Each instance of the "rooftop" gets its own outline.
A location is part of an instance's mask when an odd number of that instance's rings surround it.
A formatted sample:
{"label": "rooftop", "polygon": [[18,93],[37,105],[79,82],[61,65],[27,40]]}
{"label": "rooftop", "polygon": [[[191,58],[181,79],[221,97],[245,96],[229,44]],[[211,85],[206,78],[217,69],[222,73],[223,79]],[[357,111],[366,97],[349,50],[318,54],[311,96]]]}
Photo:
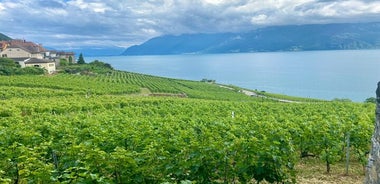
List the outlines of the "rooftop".
{"label": "rooftop", "polygon": [[54,63],[54,61],[47,60],[35,58],[30,58],[25,60],[24,60],[26,64],[32,64],[36,63],[34,64],[41,63]]}
{"label": "rooftop", "polygon": [[[13,40],[5,41],[0,41],[0,45],[4,45],[2,47],[4,48],[2,49],[9,48],[20,48],[31,53],[37,53],[46,51],[46,50],[41,44],[37,44],[33,42],[22,40],[17,39]],[[5,44],[6,46],[7,47],[3,47]]]}

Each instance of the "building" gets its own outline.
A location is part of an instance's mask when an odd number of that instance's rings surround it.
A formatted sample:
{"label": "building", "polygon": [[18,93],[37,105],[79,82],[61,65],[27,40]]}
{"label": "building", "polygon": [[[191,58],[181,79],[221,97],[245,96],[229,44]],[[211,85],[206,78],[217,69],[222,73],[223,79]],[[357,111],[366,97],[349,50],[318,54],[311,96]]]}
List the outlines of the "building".
{"label": "building", "polygon": [[16,58],[22,58],[27,57],[43,59],[45,50],[42,46],[43,45],[32,43],[34,42],[30,42],[23,40],[11,40],[7,41],[3,41],[0,43],[1,45],[1,57]]}
{"label": "building", "polygon": [[59,66],[62,59],[66,60],[69,63],[76,63],[75,54],[74,52],[69,52],[59,51],[49,50],[51,51],[46,51],[45,54],[44,58],[50,60],[54,61],[56,64],[56,66]]}
{"label": "building", "polygon": [[14,58],[25,58],[23,57],[37,58],[41,59],[43,58],[43,54],[39,52],[32,52],[29,50],[23,47],[15,46],[10,46],[1,52],[1,57]]}
{"label": "building", "polygon": [[54,61],[44,59],[34,58],[14,58],[15,62],[19,64],[22,68],[25,67],[36,67],[43,68],[50,74],[54,73],[56,70],[56,66]]}
{"label": "building", "polygon": [[25,68],[26,67],[37,67],[44,68],[50,74],[54,73],[56,70],[56,66],[54,61],[47,60],[43,59],[33,58],[28,58],[28,59],[24,61]]}
{"label": "building", "polygon": [[46,57],[46,52],[49,52],[39,44],[37,44],[23,40],[10,40],[8,41],[1,41],[0,44],[0,56],[10,58],[14,60],[18,63],[19,63],[21,67],[38,67],[46,69],[49,74],[55,73],[56,69],[56,64],[54,60],[45,59]]}

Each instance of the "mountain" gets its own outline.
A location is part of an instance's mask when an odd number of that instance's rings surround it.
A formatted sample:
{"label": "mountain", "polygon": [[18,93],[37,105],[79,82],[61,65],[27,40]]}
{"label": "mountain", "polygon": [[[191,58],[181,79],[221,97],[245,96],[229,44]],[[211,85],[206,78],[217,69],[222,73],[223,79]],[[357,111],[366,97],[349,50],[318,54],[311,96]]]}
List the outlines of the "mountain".
{"label": "mountain", "polygon": [[285,51],[329,50],[366,49],[380,49],[380,23],[343,23],[339,24],[321,24],[299,25],[277,26],[267,27],[241,33],[194,34],[172,35],[167,35],[153,38],[140,45],[131,46],[124,51],[123,55],[154,55],[177,54],[188,54],[197,53],[201,54],[210,53],[225,53],[248,52],[262,52]]}
{"label": "mountain", "polygon": [[0,34],[0,41],[6,41],[11,40],[13,39],[1,33]]}
{"label": "mountain", "polygon": [[225,42],[227,38],[232,37],[236,34],[228,33],[223,33],[219,34],[186,34],[178,36],[168,35],[154,38],[140,45],[133,46],[128,48],[124,53],[124,55],[143,55],[147,54],[150,55],[173,54],[193,53],[204,52],[213,48]]}
{"label": "mountain", "polygon": [[71,48],[68,50],[75,52],[77,56],[78,55],[81,53],[83,53],[83,55],[88,57],[103,56],[112,56],[121,55],[119,54],[126,50],[125,49],[124,47],[108,46],[95,46],[97,47],[91,46],[82,46],[84,47],[75,48]]}

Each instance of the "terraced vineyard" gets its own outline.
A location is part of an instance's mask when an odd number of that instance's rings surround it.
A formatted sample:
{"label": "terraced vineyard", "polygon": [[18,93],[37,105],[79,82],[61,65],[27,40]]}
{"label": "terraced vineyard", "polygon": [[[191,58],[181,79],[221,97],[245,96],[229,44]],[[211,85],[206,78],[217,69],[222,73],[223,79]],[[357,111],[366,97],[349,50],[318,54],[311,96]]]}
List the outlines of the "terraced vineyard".
{"label": "terraced vineyard", "polygon": [[[336,164],[344,163],[346,154],[350,152],[350,161],[365,166],[373,125],[374,104],[328,102],[298,103],[283,103],[247,96],[235,90],[220,87],[216,84],[170,79],[125,72],[116,71],[108,74],[88,76],[61,74],[52,76],[22,76],[0,77],[0,159],[0,181],[6,183],[196,183],[252,183],[264,181],[271,182],[295,183],[297,178],[297,165],[309,156],[326,166],[326,171]],[[148,96],[150,94],[164,94],[159,97]],[[148,89],[148,94],[141,93],[141,89]],[[186,94],[180,98],[172,94]],[[345,143],[350,140],[350,147]]]}

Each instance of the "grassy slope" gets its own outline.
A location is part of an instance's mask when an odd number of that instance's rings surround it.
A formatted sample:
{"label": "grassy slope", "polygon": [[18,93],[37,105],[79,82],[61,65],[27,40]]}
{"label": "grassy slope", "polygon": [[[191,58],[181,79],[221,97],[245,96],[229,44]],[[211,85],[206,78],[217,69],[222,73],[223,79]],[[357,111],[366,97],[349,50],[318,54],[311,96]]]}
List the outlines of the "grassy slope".
{"label": "grassy slope", "polygon": [[[132,98],[142,98],[153,93],[166,94],[170,97],[170,94],[177,94],[184,93],[190,98],[226,101],[262,101],[262,98],[253,98],[238,92],[238,89],[233,89],[223,88],[218,85],[206,83],[191,81],[171,79],[133,73],[116,71],[106,75],[85,76],[61,74],[53,76],[16,76],[8,77],[0,76],[0,98],[6,101],[10,99],[16,100],[9,103],[18,102],[18,99],[27,99],[31,97],[40,98],[62,99],[63,98],[74,99],[78,97],[83,96],[120,95],[126,95]],[[298,171],[298,179],[299,183],[342,183],[343,180],[347,183],[361,183],[363,180],[362,166],[354,162],[352,165],[349,176],[344,176],[342,163],[338,163],[331,174],[325,174],[323,163],[310,160],[305,160],[297,165]],[[4,113],[11,112],[0,109]]]}

